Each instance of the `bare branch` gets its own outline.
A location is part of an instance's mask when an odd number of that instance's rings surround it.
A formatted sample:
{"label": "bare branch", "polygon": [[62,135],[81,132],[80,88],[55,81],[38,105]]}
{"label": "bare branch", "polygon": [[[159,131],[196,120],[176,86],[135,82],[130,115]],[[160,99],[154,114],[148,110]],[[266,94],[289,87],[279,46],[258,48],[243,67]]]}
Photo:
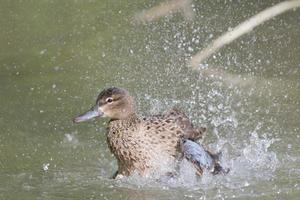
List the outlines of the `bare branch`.
{"label": "bare branch", "polygon": [[148,22],[156,20],[161,17],[169,15],[176,12],[182,11],[185,17],[189,20],[193,19],[194,14],[191,8],[191,6],[192,0],[169,0],[171,1],[164,2],[157,6],[150,8],[150,9],[137,14],[134,18],[135,23],[136,22]]}
{"label": "bare branch", "polygon": [[284,12],[294,8],[300,7],[300,0],[294,0],[292,1],[287,1],[283,2],[271,7],[264,10],[237,26],[232,30],[228,32],[227,32],[215,40],[206,48],[200,52],[193,56],[189,63],[190,67],[197,68],[198,65],[221,48],[227,44],[228,44],[246,33],[250,32],[252,29],[264,22]]}

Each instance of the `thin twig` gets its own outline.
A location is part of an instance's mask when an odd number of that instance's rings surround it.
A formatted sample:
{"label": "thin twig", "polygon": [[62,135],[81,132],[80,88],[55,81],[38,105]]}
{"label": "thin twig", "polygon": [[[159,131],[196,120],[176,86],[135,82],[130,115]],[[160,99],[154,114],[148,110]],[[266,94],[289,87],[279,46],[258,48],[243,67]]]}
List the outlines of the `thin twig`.
{"label": "thin twig", "polygon": [[190,21],[192,17],[193,19],[193,12],[191,8],[191,5],[192,1],[190,0],[170,0],[165,2],[164,2],[157,6],[151,8],[135,15],[134,20],[136,22],[149,22],[157,19],[161,17],[166,16],[179,11],[182,11],[185,17]]}
{"label": "thin twig", "polygon": [[232,30],[228,32],[227,32],[215,40],[206,48],[200,52],[193,56],[189,63],[190,67],[197,68],[200,63],[201,63],[210,56],[227,44],[228,44],[238,38],[244,34],[249,32],[254,28],[264,22],[284,12],[294,8],[300,7],[300,0],[294,0],[292,1],[287,1],[277,4],[276,5],[266,9],[237,26]]}

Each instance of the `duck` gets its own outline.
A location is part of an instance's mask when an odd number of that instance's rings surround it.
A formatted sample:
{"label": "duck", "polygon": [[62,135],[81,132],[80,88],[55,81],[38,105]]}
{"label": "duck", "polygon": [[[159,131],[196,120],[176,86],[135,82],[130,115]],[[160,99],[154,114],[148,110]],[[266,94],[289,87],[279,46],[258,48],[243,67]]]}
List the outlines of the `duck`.
{"label": "duck", "polygon": [[86,112],[73,118],[73,123],[80,123],[94,118],[101,117],[109,118],[106,134],[107,143],[110,150],[117,160],[118,169],[111,178],[118,178],[127,177],[135,173],[141,176],[146,177],[157,175],[174,175],[178,166],[184,159],[188,161],[194,169],[196,174],[201,176],[206,169],[213,174],[227,173],[225,169],[220,165],[218,154],[212,153],[202,146],[198,141],[203,135],[206,130],[204,127],[196,128],[185,114],[179,109],[175,108],[159,114],[144,117],[137,114],[135,100],[126,89],[115,87],[110,87],[101,91],[97,98],[94,106]]}

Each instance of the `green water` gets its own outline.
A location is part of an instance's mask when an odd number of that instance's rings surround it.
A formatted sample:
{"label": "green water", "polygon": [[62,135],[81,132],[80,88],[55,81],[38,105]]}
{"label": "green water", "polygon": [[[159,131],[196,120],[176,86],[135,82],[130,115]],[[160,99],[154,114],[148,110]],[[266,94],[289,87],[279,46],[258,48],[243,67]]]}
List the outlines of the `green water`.
{"label": "green water", "polygon": [[[221,70],[249,83],[245,85],[212,78],[188,68],[186,64],[189,58],[226,30],[276,2],[267,0],[260,4],[255,1],[239,2],[194,1],[195,19],[188,23],[180,13],[146,24],[132,24],[132,17],[142,10],[156,5],[161,1],[63,0],[19,1],[0,0],[0,94],[1,98],[0,117],[0,199],[231,199],[298,199],[300,192],[300,42],[300,10],[290,11],[267,22],[228,46],[207,61],[207,67]],[[196,125],[207,125],[208,133],[203,142],[206,146],[223,152],[222,164],[232,169],[227,176],[212,177],[208,175],[194,182],[186,180],[175,183],[154,183],[136,178],[117,181],[108,179],[116,169],[116,162],[106,146],[105,129],[107,120],[103,119],[77,125],[72,124],[71,118],[91,107],[99,91],[108,86],[120,86],[128,89],[137,101],[140,113],[157,113],[176,105],[184,109]]]}

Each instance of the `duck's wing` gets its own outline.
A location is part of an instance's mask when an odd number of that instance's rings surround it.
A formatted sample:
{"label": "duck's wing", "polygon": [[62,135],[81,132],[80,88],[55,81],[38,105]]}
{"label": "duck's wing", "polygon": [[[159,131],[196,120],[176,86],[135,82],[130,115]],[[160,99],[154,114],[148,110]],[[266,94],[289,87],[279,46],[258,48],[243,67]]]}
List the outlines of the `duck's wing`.
{"label": "duck's wing", "polygon": [[229,170],[225,170],[219,163],[218,160],[218,156],[212,154],[206,150],[204,148],[202,145],[195,142],[191,140],[183,138],[181,142],[181,150],[183,154],[184,157],[193,164],[197,171],[199,175],[201,175],[204,169],[208,170],[214,174],[223,173],[225,173],[224,174],[229,172]]}
{"label": "duck's wing", "polygon": [[176,108],[173,108],[164,115],[166,116],[164,117],[173,119],[178,126],[182,129],[183,135],[184,138],[189,139],[194,141],[199,139],[202,138],[203,135],[206,130],[206,128],[205,127],[195,128],[191,122],[185,114],[185,113],[180,110]]}

